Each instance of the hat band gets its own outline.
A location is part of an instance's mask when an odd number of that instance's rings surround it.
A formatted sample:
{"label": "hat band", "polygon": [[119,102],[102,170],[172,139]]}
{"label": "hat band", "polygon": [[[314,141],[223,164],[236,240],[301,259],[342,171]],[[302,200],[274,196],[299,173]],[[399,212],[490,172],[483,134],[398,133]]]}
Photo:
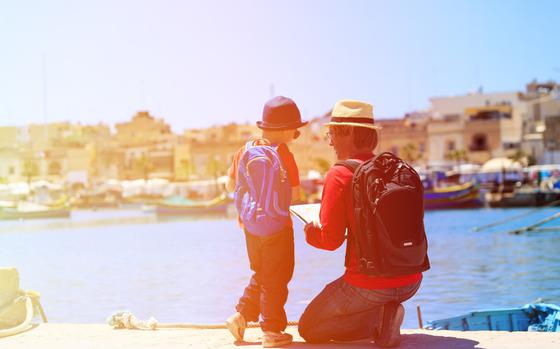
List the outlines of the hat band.
{"label": "hat band", "polygon": [[331,122],[341,123],[350,122],[355,123],[374,124],[374,122],[373,118],[352,117],[351,117],[331,117]]}

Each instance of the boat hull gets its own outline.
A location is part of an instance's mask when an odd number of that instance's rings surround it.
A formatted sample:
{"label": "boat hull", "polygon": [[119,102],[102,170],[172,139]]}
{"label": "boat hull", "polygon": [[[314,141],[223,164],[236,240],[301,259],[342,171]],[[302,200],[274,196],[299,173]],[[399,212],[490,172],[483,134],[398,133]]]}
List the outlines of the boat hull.
{"label": "boat hull", "polygon": [[16,209],[6,209],[0,210],[0,220],[28,219],[35,219],[58,218],[66,218],[70,217],[70,210],[65,208],[66,209],[51,209],[47,210],[27,211],[20,211]]}
{"label": "boat hull", "polygon": [[428,322],[427,329],[438,330],[473,331],[529,331],[552,332],[560,332],[560,307],[552,304],[544,304],[529,304],[523,307],[517,308],[477,311],[460,316]]}
{"label": "boat hull", "polygon": [[436,190],[426,191],[424,194],[424,206],[426,210],[447,209],[474,208],[483,206],[483,203],[480,198],[480,194],[478,186],[473,183],[468,183],[466,184],[442,190]]}
{"label": "boat hull", "polygon": [[159,216],[174,216],[193,215],[216,214],[226,214],[228,207],[228,203],[223,203],[218,205],[205,207],[206,206],[177,206],[158,204],[155,209],[156,214]]}

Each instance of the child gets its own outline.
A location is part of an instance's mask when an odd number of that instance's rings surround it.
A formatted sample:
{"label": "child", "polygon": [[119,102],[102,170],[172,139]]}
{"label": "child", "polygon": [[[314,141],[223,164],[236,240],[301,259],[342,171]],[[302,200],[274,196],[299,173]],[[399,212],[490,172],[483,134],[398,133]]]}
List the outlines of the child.
{"label": "child", "polygon": [[[294,266],[294,247],[292,223],[286,207],[282,208],[276,206],[288,206],[291,198],[297,198],[299,191],[299,173],[294,158],[286,144],[300,136],[298,129],[308,122],[302,122],[298,107],[291,99],[279,96],[268,101],[264,106],[262,120],[257,122],[257,126],[262,130],[262,138],[252,141],[238,150],[234,156],[232,164],[228,172],[230,179],[227,185],[228,191],[236,191],[236,205],[240,213],[239,222],[245,233],[248,257],[253,274],[236,308],[237,312],[226,320],[226,325],[237,341],[242,341],[247,321],[257,321],[261,315],[261,328],[264,334],[262,342],[264,348],[286,345],[292,343],[292,336],[284,331],[287,325],[287,320],[284,308],[288,294],[288,284],[292,277]],[[270,158],[264,159],[271,163],[279,157],[281,169],[272,174],[264,174],[260,177],[249,171],[249,162],[262,160],[267,153]],[[266,193],[273,192],[278,205],[262,204],[261,199],[250,196],[266,196],[257,194],[261,192]],[[283,177],[282,184],[278,179],[270,184],[272,190],[262,190],[267,185],[266,180]],[[269,213],[269,206],[274,206],[285,214]],[[247,159],[256,151],[263,155]],[[279,156],[265,152],[271,149]],[[257,170],[268,166],[263,162]],[[282,203],[282,197],[287,198],[287,202]],[[244,188],[244,186],[252,187],[253,191]],[[242,165],[239,170],[240,161]]]}

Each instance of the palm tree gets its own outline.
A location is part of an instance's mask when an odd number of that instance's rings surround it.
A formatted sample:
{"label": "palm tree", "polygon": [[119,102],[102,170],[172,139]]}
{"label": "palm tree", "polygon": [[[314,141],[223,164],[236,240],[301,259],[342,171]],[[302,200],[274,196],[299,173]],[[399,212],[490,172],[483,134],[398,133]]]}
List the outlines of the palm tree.
{"label": "palm tree", "polygon": [[22,173],[20,174],[26,178],[28,186],[29,184],[30,186],[31,179],[39,174],[39,170],[38,166],[36,162],[29,158],[24,160],[22,168]]}
{"label": "palm tree", "polygon": [[468,160],[468,156],[466,150],[462,149],[455,149],[457,150],[452,150],[448,152],[445,156],[446,159],[457,162],[458,165],[460,165],[462,161],[466,161]]}
{"label": "palm tree", "polygon": [[135,160],[134,164],[137,171],[142,173],[143,177],[143,179],[147,180],[149,176],[149,173],[154,169],[154,165],[150,157],[148,157],[145,153],[141,153],[143,154],[139,158]]}
{"label": "palm tree", "polygon": [[316,164],[320,173],[324,175],[330,168],[330,162],[323,158],[315,158],[314,161]]}
{"label": "palm tree", "polygon": [[409,163],[413,163],[420,158],[420,154],[418,153],[418,149],[416,145],[412,143],[408,143],[401,149],[402,153],[402,159]]}

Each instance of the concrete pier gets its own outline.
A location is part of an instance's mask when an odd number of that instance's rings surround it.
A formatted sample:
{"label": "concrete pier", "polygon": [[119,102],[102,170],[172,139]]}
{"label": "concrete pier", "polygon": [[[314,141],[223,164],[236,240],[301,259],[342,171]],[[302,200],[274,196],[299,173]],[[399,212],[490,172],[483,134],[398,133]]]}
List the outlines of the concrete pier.
{"label": "concrete pier", "polygon": [[[136,349],[151,348],[179,349],[192,348],[242,348],[246,349],[261,348],[261,329],[247,329],[244,342],[235,343],[226,329],[210,329],[206,330],[182,329],[148,331],[132,330],[115,330],[105,324],[61,324],[49,323],[39,325],[23,333],[10,337],[0,338],[0,349],[119,349],[132,348]],[[448,331],[402,330],[403,340],[400,348],[407,349],[429,348],[442,349],[452,348],[457,349],[485,348],[489,349],[540,348],[560,348],[560,333],[512,332],[491,332],[487,331],[469,332]],[[288,348],[328,348],[332,349],[345,348],[359,349],[376,348],[375,344],[366,341],[347,343],[339,343],[316,345],[306,344],[299,336],[295,327],[289,327],[287,331],[294,336],[294,343]]]}

